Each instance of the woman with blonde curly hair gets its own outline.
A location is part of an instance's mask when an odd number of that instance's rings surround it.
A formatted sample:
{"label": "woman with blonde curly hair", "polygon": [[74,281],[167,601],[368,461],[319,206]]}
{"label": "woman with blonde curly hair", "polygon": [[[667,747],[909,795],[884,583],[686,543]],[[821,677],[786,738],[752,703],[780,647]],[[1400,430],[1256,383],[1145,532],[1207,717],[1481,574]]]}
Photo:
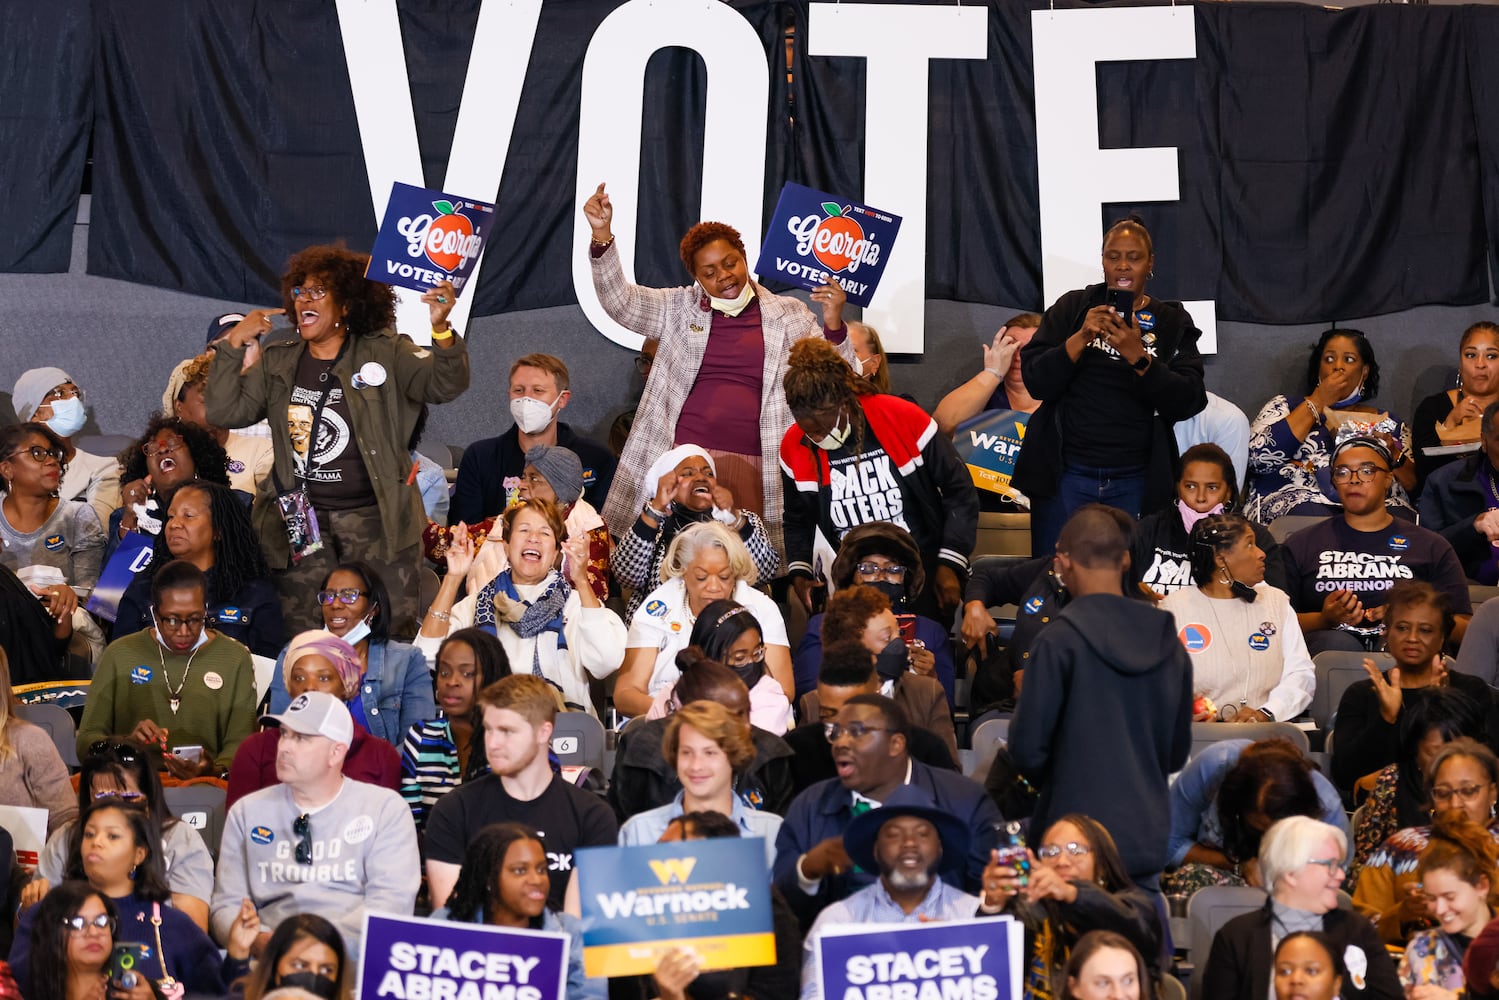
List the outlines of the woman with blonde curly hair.
{"label": "woman with blonde curly hair", "polygon": [[[860,524],[885,520],[907,529],[915,540],[930,585],[913,611],[940,621],[949,620],[962,598],[962,582],[968,571],[967,555],[975,546],[979,504],[970,473],[932,417],[916,405],[898,397],[878,393],[868,380],[859,377],[825,341],[805,340],[793,346],[784,384],[786,398],[795,422],[781,440],[780,453],[786,508],[787,563],[798,597],[811,610],[810,592],[817,581],[817,554],[829,572],[835,548],[846,533]],[[814,552],[820,542],[828,547],[825,553]]]}

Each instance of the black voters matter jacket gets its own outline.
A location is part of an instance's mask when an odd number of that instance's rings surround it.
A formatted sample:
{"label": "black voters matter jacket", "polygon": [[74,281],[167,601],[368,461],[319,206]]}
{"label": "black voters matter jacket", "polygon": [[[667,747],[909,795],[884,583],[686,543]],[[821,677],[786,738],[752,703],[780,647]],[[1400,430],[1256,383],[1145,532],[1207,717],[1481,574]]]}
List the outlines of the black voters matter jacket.
{"label": "black voters matter jacket", "polygon": [[1171,424],[1198,414],[1206,405],[1202,360],[1196,345],[1200,334],[1181,303],[1152,299],[1146,307],[1154,313],[1154,361],[1144,374],[1137,374],[1119,358],[1116,399],[1080,398],[1070,390],[1077,368],[1094,360],[1086,355],[1076,363],[1066,354],[1066,340],[1079,329],[1089,308],[1104,304],[1105,286],[1101,283],[1065,293],[1047,310],[1033,339],[1021,349],[1022,374],[1027,390],[1042,404],[1027,422],[1025,440],[1015,466],[1012,484],[1027,496],[1055,497],[1068,445],[1062,436],[1063,410],[1073,406],[1094,406],[1099,421],[1109,420],[1110,410],[1121,402],[1145,404],[1155,411],[1142,512],[1153,512],[1172,500],[1173,464],[1177,453]]}
{"label": "black voters matter jacket", "polygon": [[918,406],[894,395],[872,394],[859,397],[861,413],[855,414],[848,439],[838,448],[828,452],[809,442],[794,422],[781,441],[780,458],[785,507],[785,542],[789,573],[812,578],[814,538],[819,530],[835,551],[843,534],[862,523],[888,521],[908,529],[917,544],[929,580],[941,562],[956,570],[961,580],[968,572],[968,554],[975,548],[980,503],[970,473],[947,436],[940,433],[934,420]]}

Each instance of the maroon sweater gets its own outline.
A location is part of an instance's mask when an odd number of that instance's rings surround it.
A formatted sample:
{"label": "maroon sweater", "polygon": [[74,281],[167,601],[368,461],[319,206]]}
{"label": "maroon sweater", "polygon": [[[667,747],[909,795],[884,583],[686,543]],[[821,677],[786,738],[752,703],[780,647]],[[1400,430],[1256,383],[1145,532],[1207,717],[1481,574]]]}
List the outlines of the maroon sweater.
{"label": "maroon sweater", "polygon": [[[240,798],[255,791],[277,784],[275,761],[281,731],[279,727],[269,726],[246,738],[236,751],[227,779],[226,810]],[[356,723],[353,741],[345,758],[342,770],[345,777],[389,788],[399,793],[401,781],[401,764],[399,754],[392,745],[371,735]]]}

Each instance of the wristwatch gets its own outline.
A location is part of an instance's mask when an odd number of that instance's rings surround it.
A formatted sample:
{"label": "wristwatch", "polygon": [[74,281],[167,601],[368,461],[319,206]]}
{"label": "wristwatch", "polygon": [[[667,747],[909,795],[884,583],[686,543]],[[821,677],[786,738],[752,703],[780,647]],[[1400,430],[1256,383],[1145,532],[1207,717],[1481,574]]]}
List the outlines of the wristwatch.
{"label": "wristwatch", "polygon": [[1146,370],[1151,363],[1151,358],[1148,353],[1144,355],[1130,366],[1136,371],[1142,372]]}

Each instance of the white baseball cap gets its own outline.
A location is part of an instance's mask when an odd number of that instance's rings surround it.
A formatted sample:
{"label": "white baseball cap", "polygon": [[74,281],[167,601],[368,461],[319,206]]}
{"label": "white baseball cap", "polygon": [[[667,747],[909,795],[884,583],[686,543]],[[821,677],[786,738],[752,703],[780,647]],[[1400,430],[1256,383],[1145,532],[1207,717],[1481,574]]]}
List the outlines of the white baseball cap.
{"label": "white baseball cap", "polygon": [[279,714],[269,714],[261,717],[261,722],[274,721],[283,727],[304,735],[324,736],[336,743],[351,745],[354,733],[352,718],[345,703],[327,692],[315,691],[304,693],[293,699],[285,711]]}

